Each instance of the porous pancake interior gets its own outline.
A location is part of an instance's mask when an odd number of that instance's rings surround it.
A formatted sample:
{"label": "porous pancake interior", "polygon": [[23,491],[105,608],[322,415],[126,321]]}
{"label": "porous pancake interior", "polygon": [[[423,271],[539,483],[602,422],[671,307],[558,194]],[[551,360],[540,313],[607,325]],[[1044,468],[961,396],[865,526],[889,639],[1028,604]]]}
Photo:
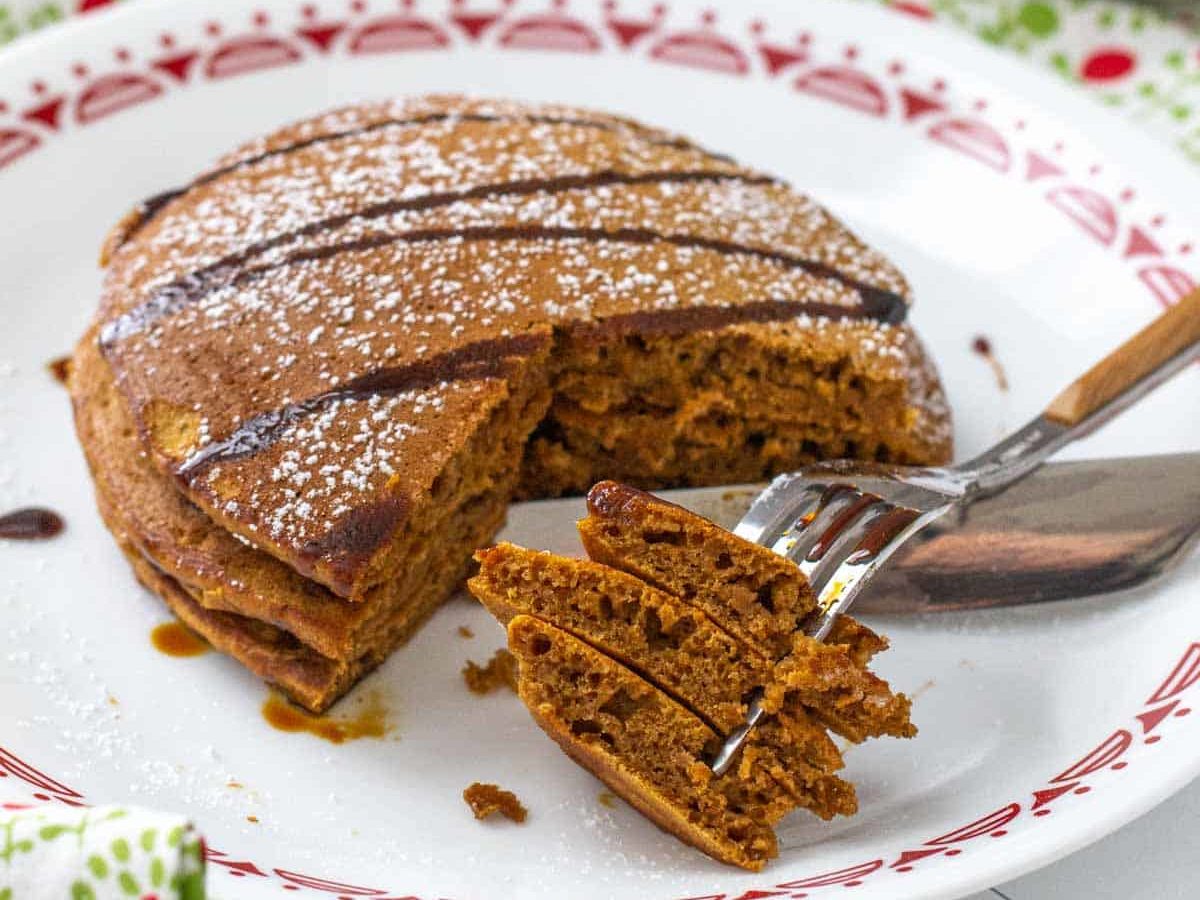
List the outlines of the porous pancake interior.
{"label": "porous pancake interior", "polygon": [[743,697],[766,679],[764,670],[737,664],[741,651],[738,643],[697,609],[621,572],[583,560],[570,559],[504,543],[477,553],[481,571],[468,584],[469,589],[503,624],[521,613],[540,618],[594,645],[675,696],[723,734],[745,721],[746,707]]}
{"label": "porous pancake interior", "polygon": [[816,604],[810,589],[797,567],[767,549],[748,542],[679,507],[624,484],[608,481],[599,483],[588,494],[588,517],[579,523],[580,536],[590,558],[628,572],[664,590],[698,605],[716,622],[772,661],[783,656],[790,647],[792,636],[803,616]]}
{"label": "porous pancake interior", "polygon": [[508,625],[509,647],[519,660],[518,692],[540,726],[572,757],[662,827],[717,858],[755,871],[778,852],[772,826],[793,804],[786,792],[760,767],[750,763],[717,778],[704,761],[719,743],[716,734],[694,715],[625,667],[562,631],[530,616],[517,616]]}
{"label": "porous pancake interior", "polygon": [[[584,332],[564,334],[551,360],[554,403],[529,442],[519,493],[523,497],[582,493],[602,478],[647,488],[757,481],[820,459],[850,458],[907,463],[928,457],[933,449],[926,434],[913,427],[916,416],[905,398],[927,392],[912,383],[926,377],[920,367],[906,379],[893,366],[879,363],[893,353],[914,357],[922,352],[905,329],[891,329],[881,336],[875,324],[843,322],[832,328],[827,322],[803,317],[794,321],[737,325],[700,333],[666,334],[647,325],[632,334],[599,335]],[[884,355],[869,360],[866,346]]]}

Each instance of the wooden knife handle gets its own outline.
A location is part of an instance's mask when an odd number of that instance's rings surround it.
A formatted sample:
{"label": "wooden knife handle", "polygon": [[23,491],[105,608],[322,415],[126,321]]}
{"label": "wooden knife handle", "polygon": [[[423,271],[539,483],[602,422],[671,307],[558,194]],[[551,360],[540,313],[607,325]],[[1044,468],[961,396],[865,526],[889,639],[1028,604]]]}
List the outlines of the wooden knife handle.
{"label": "wooden knife handle", "polygon": [[1172,358],[1200,340],[1200,289],[1196,289],[1179,301],[1165,313],[1102,360],[1064,390],[1050,404],[1044,413],[1048,418],[1068,426],[1076,425]]}

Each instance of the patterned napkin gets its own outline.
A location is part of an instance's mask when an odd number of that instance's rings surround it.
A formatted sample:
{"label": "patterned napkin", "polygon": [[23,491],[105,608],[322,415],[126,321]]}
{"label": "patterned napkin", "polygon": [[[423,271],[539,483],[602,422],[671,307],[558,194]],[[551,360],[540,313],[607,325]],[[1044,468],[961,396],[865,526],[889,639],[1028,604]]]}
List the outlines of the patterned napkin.
{"label": "patterned napkin", "polygon": [[202,841],[184,817],[123,806],[77,808],[49,805],[0,812],[0,900],[59,900],[130,900],[204,900],[205,891]]}

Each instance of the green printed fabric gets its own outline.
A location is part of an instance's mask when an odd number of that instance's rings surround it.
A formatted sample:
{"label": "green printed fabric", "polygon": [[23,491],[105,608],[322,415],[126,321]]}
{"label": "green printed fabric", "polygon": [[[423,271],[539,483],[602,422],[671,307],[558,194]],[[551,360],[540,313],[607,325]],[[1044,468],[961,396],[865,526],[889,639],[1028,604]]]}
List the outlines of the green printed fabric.
{"label": "green printed fabric", "polygon": [[187,820],[179,816],[124,806],[78,808],[49,805],[0,812],[0,900],[58,900],[145,900],[203,900],[205,894],[202,840]]}

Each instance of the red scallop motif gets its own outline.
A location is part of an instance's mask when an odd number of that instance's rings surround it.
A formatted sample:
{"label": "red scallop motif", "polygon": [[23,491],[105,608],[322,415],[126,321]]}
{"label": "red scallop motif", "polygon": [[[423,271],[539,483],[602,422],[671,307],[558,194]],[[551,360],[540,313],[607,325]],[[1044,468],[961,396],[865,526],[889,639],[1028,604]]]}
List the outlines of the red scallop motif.
{"label": "red scallop motif", "polygon": [[999,829],[1011,822],[1021,813],[1021,805],[1014,802],[974,821],[926,842],[929,846],[943,846],[951,844],[964,842]]}
{"label": "red scallop motif", "polygon": [[253,35],[234,39],[226,42],[208,57],[204,71],[209,78],[216,79],[238,76],[252,72],[294,64],[303,58],[302,53],[291,43],[282,39],[263,35]]}
{"label": "red scallop motif", "polygon": [[801,75],[794,83],[796,89],[876,117],[885,117],[889,106],[887,95],[878,81],[860,70],[845,66],[827,66],[814,69]]}
{"label": "red scallop motif", "polygon": [[1101,243],[1107,246],[1114,243],[1118,231],[1118,215],[1115,205],[1105,197],[1094,190],[1076,186],[1063,186],[1051,190],[1046,197],[1047,201]]}
{"label": "red scallop motif", "polygon": [[653,46],[650,51],[650,57],[663,62],[727,74],[744,75],[750,70],[748,56],[733,42],[711,31],[676,32]]}
{"label": "red scallop motif", "polygon": [[1011,166],[1011,152],[1006,141],[992,126],[975,119],[963,119],[955,118],[934,125],[928,133],[932,140],[982,163],[1002,173],[1008,172]]}
{"label": "red scallop motif", "polygon": [[132,73],[115,73],[95,80],[80,94],[75,103],[75,117],[77,122],[86,125],[136,105],[155,99],[163,92],[163,88],[154,80],[146,76]]}
{"label": "red scallop motif", "polygon": [[14,754],[0,747],[0,770],[20,779],[30,786],[65,797],[82,799],[82,795],[71,788],[47,775],[21,759]]}
{"label": "red scallop motif", "polygon": [[777,887],[790,890],[801,888],[810,888],[834,885],[841,885],[862,879],[880,869],[885,862],[881,859],[877,859],[870,862],[837,870],[809,878],[781,883]]}
{"label": "red scallop motif", "polygon": [[582,53],[598,52],[603,47],[599,35],[580,20],[564,15],[547,14],[527,17],[515,21],[502,33],[499,42],[502,46],[513,49],[542,50]]}
{"label": "red scallop motif", "polygon": [[276,868],[273,872],[287,883],[318,890],[350,896],[359,897],[380,897],[386,895],[387,891],[328,880]]}
{"label": "red scallop motif", "polygon": [[896,11],[901,12],[920,19],[931,20],[935,18],[935,14],[933,10],[925,4],[916,2],[912,2],[912,0],[893,0],[889,7]]}
{"label": "red scallop motif", "polygon": [[[1153,705],[1176,696],[1200,682],[1200,642],[1193,642],[1170,674],[1147,701],[1147,705]],[[1176,299],[1191,290],[1190,286],[1171,299]],[[1184,277],[1190,284],[1191,278],[1184,273]]]}
{"label": "red scallop motif", "polygon": [[1118,729],[1080,760],[1050,780],[1053,783],[1075,782],[1110,765],[1119,759],[1128,749],[1132,741],[1132,735],[1127,729]]}
{"label": "red scallop motif", "polygon": [[367,24],[354,33],[349,42],[349,52],[356,55],[441,49],[449,46],[451,42],[446,32],[428,20],[406,16],[392,16],[375,20]]}
{"label": "red scallop motif", "polygon": [[0,168],[3,168],[36,149],[41,145],[41,139],[36,135],[28,131],[22,130],[0,128]]}
{"label": "red scallop motif", "polygon": [[[1163,265],[1157,265],[1141,269],[1138,274],[1140,279],[1163,305],[1172,305],[1196,288],[1196,281],[1188,273],[1174,267]],[[1192,674],[1193,684],[1200,676],[1200,667]]]}

